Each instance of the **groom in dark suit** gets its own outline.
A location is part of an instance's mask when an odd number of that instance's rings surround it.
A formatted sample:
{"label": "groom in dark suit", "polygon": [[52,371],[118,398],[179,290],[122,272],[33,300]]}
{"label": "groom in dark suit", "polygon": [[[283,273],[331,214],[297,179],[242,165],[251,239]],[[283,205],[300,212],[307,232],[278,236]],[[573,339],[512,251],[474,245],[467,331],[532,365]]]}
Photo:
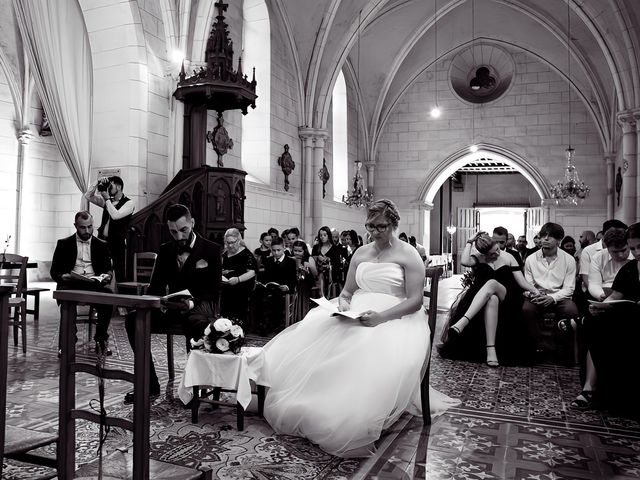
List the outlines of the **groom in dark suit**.
{"label": "groom in dark suit", "polygon": [[[194,221],[188,208],[180,204],[174,204],[167,209],[167,224],[173,240],[161,245],[150,282],[147,294],[162,296],[188,289],[192,297],[161,311],[152,311],[151,332],[161,330],[163,326],[181,325],[184,335],[188,338],[200,339],[211,318],[216,314],[222,272],[221,263],[221,251],[219,245],[202,238],[193,231]],[[125,321],[126,330],[132,349],[135,345],[135,311],[128,314]],[[150,395],[154,397],[160,394],[160,386],[152,359],[150,377]],[[134,399],[133,391],[125,394],[125,403],[132,403]]]}
{"label": "groom in dark suit", "polygon": [[[76,233],[66,238],[58,240],[54,253],[50,270],[51,277],[57,284],[57,290],[83,290],[108,293],[113,293],[110,284],[113,276],[112,263],[107,243],[93,236],[93,217],[88,211],[80,211],[75,216],[74,225],[76,229]],[[94,338],[96,342],[96,352],[108,355],[112,354],[107,345],[108,335],[107,331],[112,313],[112,307],[105,305],[94,305],[97,315],[96,332]],[[90,280],[89,277],[99,276],[104,275],[102,280]],[[85,281],[80,277],[86,277]]]}

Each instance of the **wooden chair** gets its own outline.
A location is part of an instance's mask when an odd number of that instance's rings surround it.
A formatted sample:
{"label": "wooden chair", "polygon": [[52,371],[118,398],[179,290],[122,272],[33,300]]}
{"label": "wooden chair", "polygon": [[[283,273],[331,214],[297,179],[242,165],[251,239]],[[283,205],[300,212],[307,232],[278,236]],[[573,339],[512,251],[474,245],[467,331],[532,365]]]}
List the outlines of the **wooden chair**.
{"label": "wooden chair", "polygon": [[26,300],[23,295],[27,283],[26,272],[28,257],[15,254],[4,254],[3,257],[6,268],[0,269],[0,283],[14,287],[13,288],[12,296],[9,300],[9,306],[13,311],[12,320],[9,321],[9,326],[13,326],[14,345],[18,346],[19,331],[21,328],[22,338],[22,351],[26,354],[27,348],[26,325]]}
{"label": "wooden chair", "polygon": [[135,289],[137,295],[142,295],[146,293],[154,268],[157,254],[153,252],[137,252],[134,254],[133,281],[129,282],[117,282],[118,292],[125,293],[125,290],[131,290]]}
{"label": "wooden chair", "polygon": [[[31,453],[31,451],[42,446],[54,443],[58,440],[57,435],[6,425],[6,418],[5,414],[6,404],[8,357],[7,345],[8,341],[8,332],[10,313],[9,300],[14,293],[14,289],[10,284],[0,285],[0,478],[3,478],[2,473],[4,461],[4,457],[11,458],[23,462],[38,464],[56,468],[56,461],[45,457],[41,457]],[[57,475],[53,473],[38,478],[52,478]]]}
{"label": "wooden chair", "polygon": [[421,401],[423,420],[424,425],[430,425],[432,421],[430,411],[429,384],[430,371],[434,337],[436,328],[437,309],[438,301],[438,290],[439,280],[442,274],[442,267],[426,267],[425,272],[426,280],[423,295],[429,299],[429,305],[425,308],[428,315],[428,323],[430,332],[429,345],[430,343],[429,354],[425,360],[426,366],[424,374],[421,383]]}

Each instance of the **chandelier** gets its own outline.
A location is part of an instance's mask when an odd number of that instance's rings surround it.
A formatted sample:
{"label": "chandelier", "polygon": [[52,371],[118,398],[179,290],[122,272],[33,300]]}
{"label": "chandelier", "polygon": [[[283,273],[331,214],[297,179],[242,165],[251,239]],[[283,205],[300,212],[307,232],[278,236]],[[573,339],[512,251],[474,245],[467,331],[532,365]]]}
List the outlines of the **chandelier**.
{"label": "chandelier", "polygon": [[571,37],[570,30],[571,26],[570,3],[567,1],[567,61],[568,83],[568,135],[569,145],[566,151],[567,164],[565,169],[564,182],[558,181],[556,185],[551,188],[551,197],[556,200],[556,204],[576,205],[584,200],[590,193],[590,187],[583,182],[580,181],[577,170],[573,162],[573,156],[575,151],[571,146],[571,61],[570,57],[571,43]]}
{"label": "chandelier", "polygon": [[350,207],[353,206],[360,208],[364,206],[368,207],[373,201],[373,193],[368,191],[364,186],[363,178],[361,172],[362,163],[359,159],[354,162],[356,169],[353,181],[353,187],[352,191],[347,191],[347,194],[342,196],[342,202]]}
{"label": "chandelier", "polygon": [[[347,194],[342,196],[342,202],[350,207],[353,206],[360,208],[364,206],[368,207],[373,201],[373,193],[368,191],[364,186],[363,178],[361,172],[362,162],[359,158],[359,114],[356,114],[356,160],[354,161],[355,171],[353,182],[353,188],[351,192],[347,190]],[[359,11],[357,37],[358,41],[357,54],[356,81],[359,82],[360,54],[360,31],[362,22],[361,18],[362,10]]]}
{"label": "chandelier", "polygon": [[572,160],[575,150],[570,147],[566,149],[567,164],[565,169],[564,182],[558,181],[556,185],[551,188],[551,197],[555,199],[557,203],[563,203],[575,205],[584,200],[590,194],[590,187],[580,180],[577,170]]}

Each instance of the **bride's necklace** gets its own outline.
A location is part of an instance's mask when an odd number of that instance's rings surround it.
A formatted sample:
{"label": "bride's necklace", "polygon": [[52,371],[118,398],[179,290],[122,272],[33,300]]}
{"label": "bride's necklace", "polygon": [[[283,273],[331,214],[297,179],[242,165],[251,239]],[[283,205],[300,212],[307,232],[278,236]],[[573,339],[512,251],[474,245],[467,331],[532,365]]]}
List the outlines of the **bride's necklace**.
{"label": "bride's necklace", "polygon": [[391,242],[387,242],[387,243],[383,248],[379,247],[377,243],[374,243],[374,248],[377,253],[375,259],[375,261],[379,261],[381,257],[391,246]]}

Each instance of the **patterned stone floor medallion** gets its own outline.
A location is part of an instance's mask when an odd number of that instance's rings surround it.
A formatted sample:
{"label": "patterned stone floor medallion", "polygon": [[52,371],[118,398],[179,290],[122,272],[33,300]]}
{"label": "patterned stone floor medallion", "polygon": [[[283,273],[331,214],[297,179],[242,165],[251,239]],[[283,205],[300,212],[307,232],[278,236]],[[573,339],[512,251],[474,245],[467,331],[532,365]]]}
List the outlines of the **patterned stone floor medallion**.
{"label": "patterned stone floor medallion", "polygon": [[[404,415],[382,435],[374,457],[362,459],[341,459],[328,454],[306,439],[276,434],[251,406],[246,414],[245,431],[237,432],[235,409],[201,407],[199,423],[191,424],[190,411],[183,409],[176,395],[176,382],[169,382],[166,364],[166,336],[154,335],[150,344],[164,392],[151,405],[150,445],[152,458],[192,467],[200,464],[212,467],[214,478],[224,480],[351,480],[376,479],[481,480],[496,479],[541,480],[608,479],[623,480],[640,478],[640,423],[600,411],[573,412],[568,406],[579,391],[577,368],[548,364],[531,367],[503,367],[492,369],[482,364],[445,360],[434,353],[431,374],[431,386],[463,402],[433,421],[432,426],[424,426],[421,418]],[[8,424],[54,433],[58,423],[58,311],[49,293],[42,298],[40,323],[36,328],[29,317],[27,356],[10,344],[6,418]],[[110,367],[132,370],[133,359],[121,318],[113,318],[110,329],[110,346],[115,354],[106,361]],[[76,432],[76,460],[79,465],[97,457],[99,426],[78,420]],[[106,381],[105,407],[110,414],[131,418],[133,407],[123,404],[122,398],[131,386],[121,381]],[[6,460],[2,480],[33,479],[52,472],[48,469]],[[97,379],[84,374],[77,374],[76,404],[84,408],[97,396]],[[132,434],[114,427],[103,445],[103,454],[132,446]],[[87,361],[96,361],[85,327],[80,326],[78,333],[77,357]],[[178,376],[187,359],[184,339],[174,336],[175,366]],[[39,449],[38,454],[55,458],[55,445]],[[253,346],[262,345],[267,339],[250,337],[248,343]],[[441,297],[446,299],[448,279],[444,279]],[[447,313],[438,316],[438,329],[442,328]]]}

